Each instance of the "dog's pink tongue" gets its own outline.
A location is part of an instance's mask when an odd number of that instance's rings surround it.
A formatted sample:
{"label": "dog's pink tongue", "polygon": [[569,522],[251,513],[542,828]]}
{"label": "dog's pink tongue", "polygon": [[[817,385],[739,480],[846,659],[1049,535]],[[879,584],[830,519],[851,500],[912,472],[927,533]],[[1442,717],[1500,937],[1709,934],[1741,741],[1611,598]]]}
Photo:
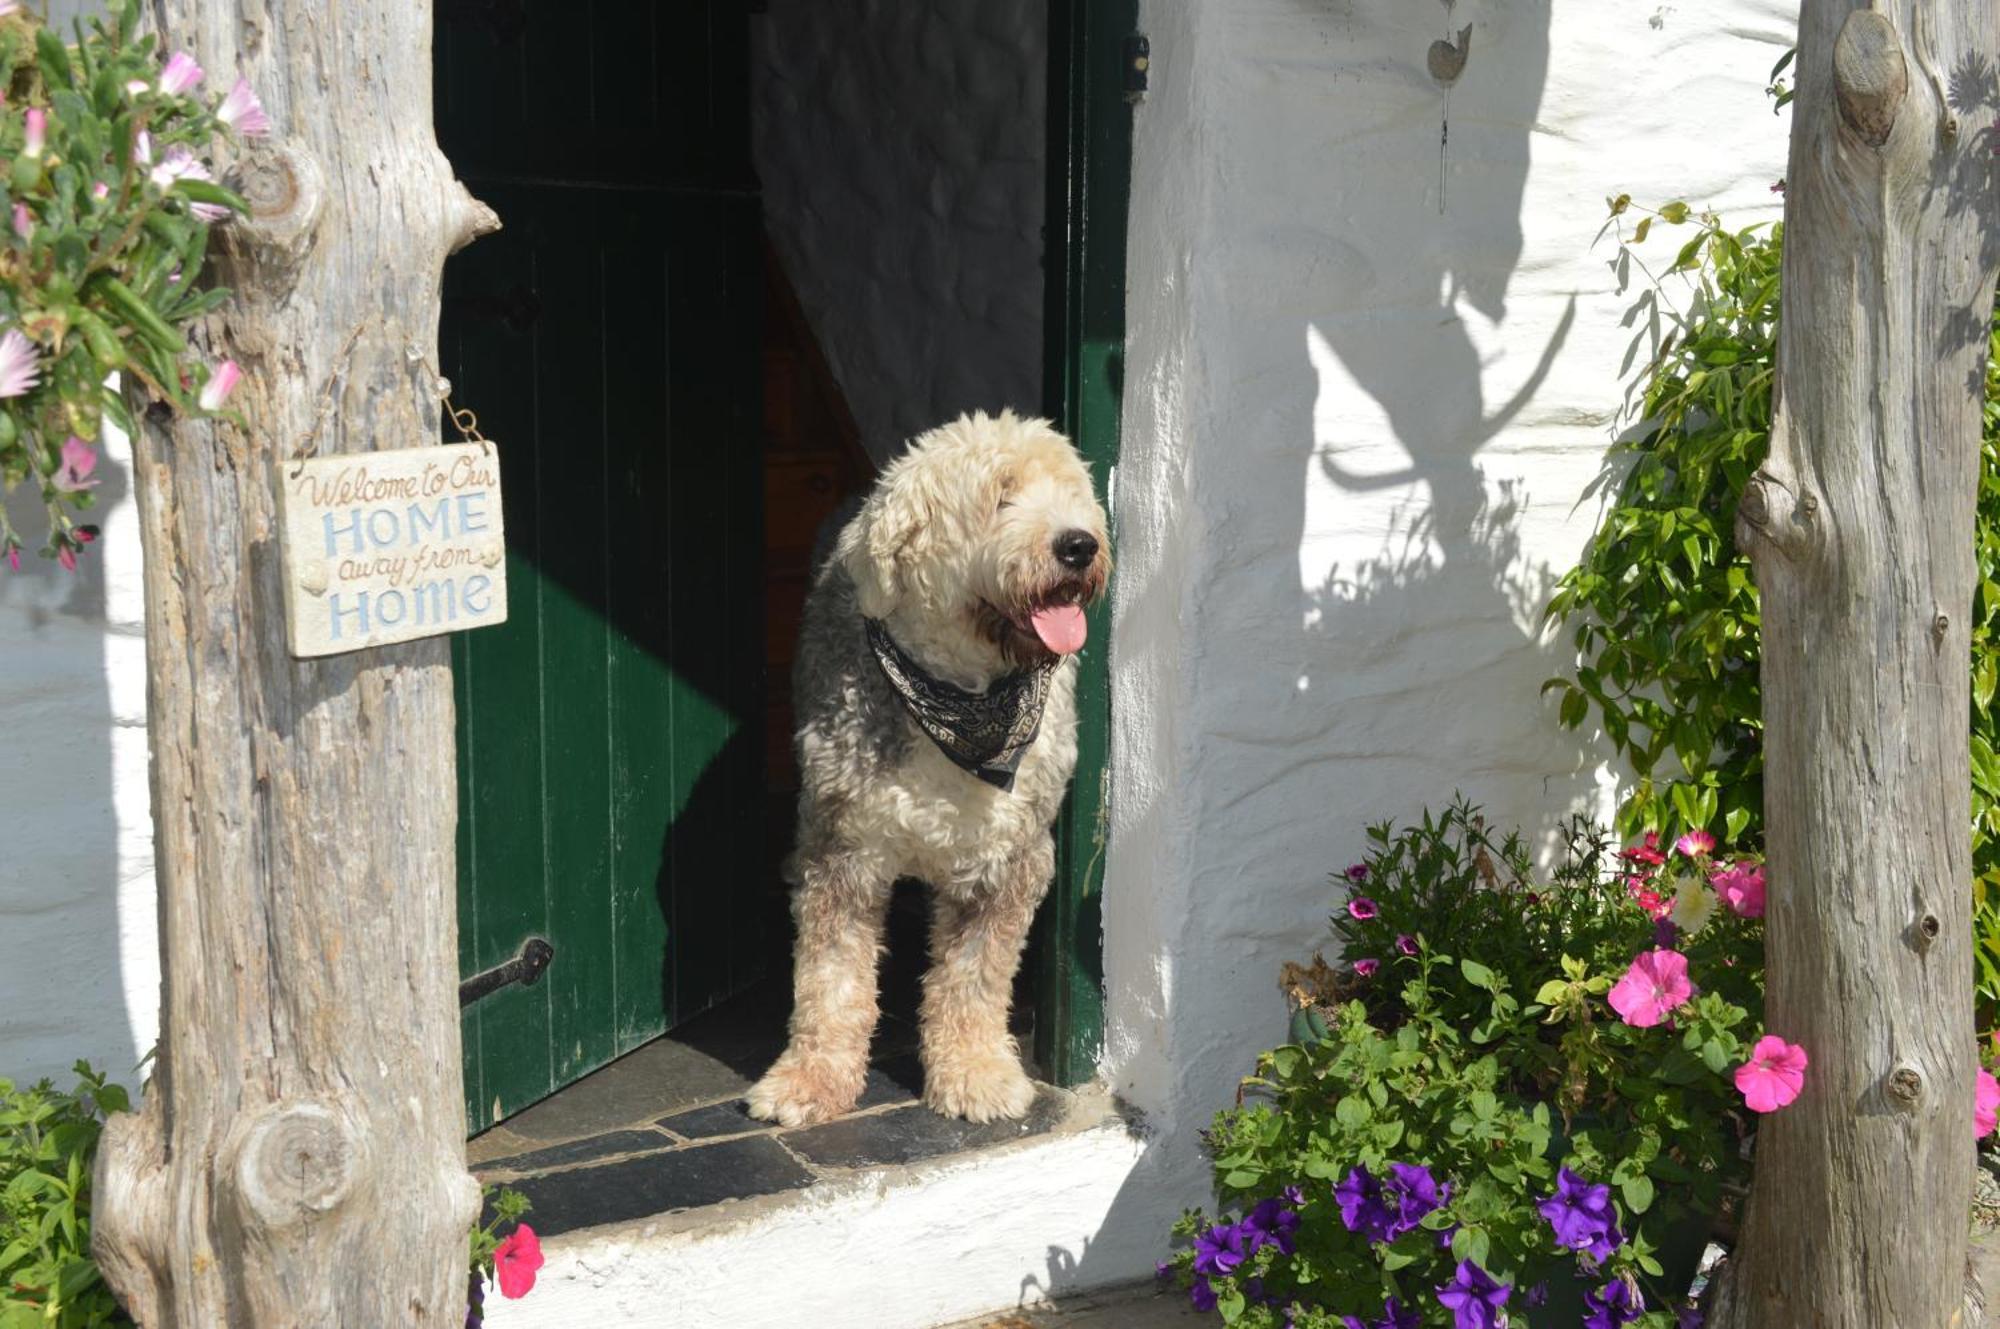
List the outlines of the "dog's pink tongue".
{"label": "dog's pink tongue", "polygon": [[1038,637],[1049,650],[1060,655],[1072,654],[1082,649],[1086,641],[1087,627],[1084,610],[1073,603],[1039,608],[1032,613],[1031,622]]}

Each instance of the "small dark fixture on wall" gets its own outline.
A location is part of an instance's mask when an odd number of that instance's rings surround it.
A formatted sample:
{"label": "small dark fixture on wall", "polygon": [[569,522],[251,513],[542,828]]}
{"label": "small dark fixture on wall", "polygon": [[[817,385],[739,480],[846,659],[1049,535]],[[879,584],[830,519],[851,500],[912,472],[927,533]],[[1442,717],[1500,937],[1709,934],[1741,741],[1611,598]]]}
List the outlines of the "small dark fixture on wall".
{"label": "small dark fixture on wall", "polygon": [[525,987],[535,985],[552,962],[555,954],[553,946],[543,938],[531,937],[526,940],[515,958],[464,980],[459,987],[459,1001],[462,1008],[511,984],[518,983]]}

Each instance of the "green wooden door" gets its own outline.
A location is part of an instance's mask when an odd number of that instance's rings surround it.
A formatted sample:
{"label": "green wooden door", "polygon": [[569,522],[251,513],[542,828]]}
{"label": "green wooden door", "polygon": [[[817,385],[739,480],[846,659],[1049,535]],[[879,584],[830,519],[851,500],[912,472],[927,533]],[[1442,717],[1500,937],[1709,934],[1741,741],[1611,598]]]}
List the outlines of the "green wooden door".
{"label": "green wooden door", "polygon": [[752,864],[761,863],[762,664],[759,397],[760,217],[747,161],[747,35],[742,0],[640,6],[613,0],[443,0],[437,26],[438,137],[460,175],[505,223],[447,265],[440,368],[501,453],[509,543],[510,621],[455,640],[460,765],[460,958],[463,977],[503,964],[534,936],[554,947],[553,962],[535,986],[505,986],[464,1010],[465,1086],[474,1131],[517,1111],[747,985],[762,961]]}

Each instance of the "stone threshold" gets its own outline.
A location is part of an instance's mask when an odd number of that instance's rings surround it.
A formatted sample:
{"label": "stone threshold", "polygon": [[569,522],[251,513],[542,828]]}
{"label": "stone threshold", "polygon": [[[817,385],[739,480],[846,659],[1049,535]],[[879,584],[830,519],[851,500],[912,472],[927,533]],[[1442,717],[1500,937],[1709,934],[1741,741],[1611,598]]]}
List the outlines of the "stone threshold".
{"label": "stone threshold", "polygon": [[941,1116],[920,1104],[921,1068],[914,1054],[914,1023],[886,1015],[878,1055],[853,1113],[816,1126],[784,1128],[749,1118],[742,1097],[782,1045],[782,1015],[738,1008],[646,1045],[469,1141],[467,1159],[477,1179],[521,1191],[533,1205],[525,1221],[542,1237],[675,1215],[674,1228],[695,1227],[710,1207],[787,1195],[874,1169],[897,1168],[1008,1144],[1101,1117],[1068,1092],[1042,1084],[1026,1118],[978,1125]]}

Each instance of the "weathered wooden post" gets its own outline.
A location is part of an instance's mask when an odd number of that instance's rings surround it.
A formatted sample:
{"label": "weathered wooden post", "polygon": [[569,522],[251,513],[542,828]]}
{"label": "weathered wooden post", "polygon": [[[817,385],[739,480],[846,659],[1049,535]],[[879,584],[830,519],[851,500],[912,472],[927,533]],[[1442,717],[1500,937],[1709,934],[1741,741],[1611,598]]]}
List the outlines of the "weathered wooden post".
{"label": "weathered wooden post", "polygon": [[1756,1180],[1739,1247],[1709,1322],[1732,1328],[1895,1325],[1924,1329],[1968,1323],[1962,1303],[1973,1152],[1973,1051],[1969,900],[1968,630],[1975,571],[1973,536],[1984,360],[2000,247],[2000,160],[1995,157],[2000,8],[1990,0],[1805,0],[1801,13],[1783,267],[1778,399],[1770,458],[1743,498],[1738,526],[1762,591],[1768,869],[1768,1027],[1811,1055],[1803,1096],[1759,1123]]}
{"label": "weathered wooden post", "polygon": [[454,908],[455,752],[449,649],[442,638],[307,661],[286,652],[275,501],[281,472],[295,456],[413,446],[438,438],[436,335],[445,255],[498,223],[456,183],[432,133],[431,3],[417,0],[147,0],[166,50],[190,50],[216,81],[247,75],[269,108],[276,135],[239,165],[255,216],[221,229],[223,276],[241,295],[195,334],[246,371],[235,399],[249,427],[148,417],[134,446],[145,545],[153,787],[165,985],[162,1039],[145,1112],[110,1124],[99,1163],[94,1248],[111,1282],[143,1325],[456,1326],[467,1286],[466,1231],[478,1194],[464,1167]]}

